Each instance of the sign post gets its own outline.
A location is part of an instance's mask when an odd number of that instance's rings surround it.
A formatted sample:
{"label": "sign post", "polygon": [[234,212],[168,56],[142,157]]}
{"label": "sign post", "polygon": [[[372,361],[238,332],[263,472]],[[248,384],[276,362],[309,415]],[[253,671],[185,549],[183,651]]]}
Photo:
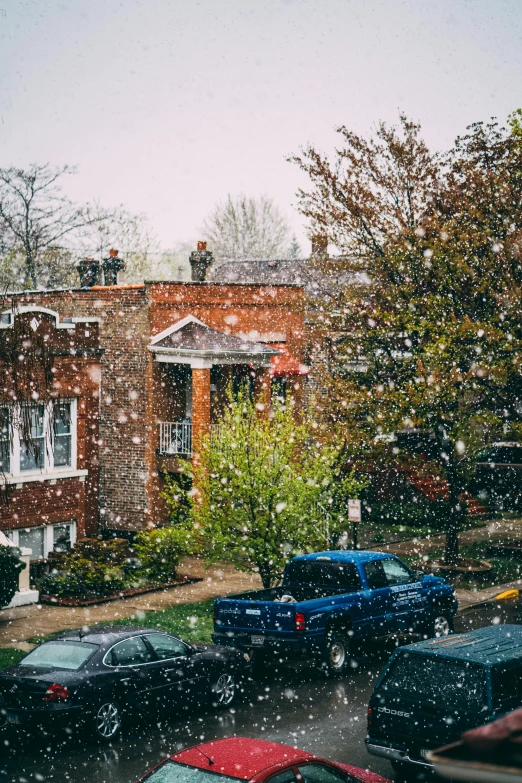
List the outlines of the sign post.
{"label": "sign post", "polygon": [[354,550],[358,549],[357,525],[361,520],[361,501],[358,499],[348,499],[348,520],[352,522],[353,544],[353,548]]}

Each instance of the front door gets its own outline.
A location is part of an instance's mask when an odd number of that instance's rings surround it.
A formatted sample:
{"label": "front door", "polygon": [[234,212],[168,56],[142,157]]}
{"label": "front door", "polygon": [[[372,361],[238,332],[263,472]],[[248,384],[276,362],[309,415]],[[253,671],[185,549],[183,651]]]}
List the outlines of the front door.
{"label": "front door", "polygon": [[428,604],[428,589],[423,587],[422,582],[418,581],[408,567],[396,558],[381,560],[387,583],[390,589],[390,610],[389,625],[395,631],[407,633],[414,630],[422,619]]}

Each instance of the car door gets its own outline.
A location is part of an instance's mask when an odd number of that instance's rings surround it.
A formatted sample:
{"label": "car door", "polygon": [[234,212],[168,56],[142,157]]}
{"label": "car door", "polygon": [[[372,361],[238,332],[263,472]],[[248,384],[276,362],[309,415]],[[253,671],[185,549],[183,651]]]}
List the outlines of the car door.
{"label": "car door", "polygon": [[154,676],[154,695],[158,704],[168,708],[180,706],[198,695],[203,674],[203,662],[196,661],[192,649],[182,641],[170,635],[163,633],[149,633],[144,636],[146,642],[150,647],[157,661],[151,665]]}
{"label": "car door", "polygon": [[414,629],[421,619],[421,615],[426,608],[428,601],[428,590],[422,586],[422,582],[418,581],[415,575],[406,565],[396,558],[389,558],[381,561],[387,584],[390,589],[390,598],[388,624],[391,632],[408,632]]}
{"label": "car door", "polygon": [[364,571],[368,588],[363,595],[364,605],[363,606],[365,618],[362,624],[368,634],[374,636],[382,636],[389,633],[389,620],[391,603],[390,596],[390,589],[383,568],[381,559],[364,563]]}
{"label": "car door", "polygon": [[145,708],[152,706],[151,699],[151,692],[154,686],[154,677],[150,667],[155,659],[152,651],[141,636],[135,636],[123,640],[114,645],[106,654],[104,658],[104,664],[115,668],[115,672],[118,676],[114,687],[116,697],[120,702],[132,707]]}

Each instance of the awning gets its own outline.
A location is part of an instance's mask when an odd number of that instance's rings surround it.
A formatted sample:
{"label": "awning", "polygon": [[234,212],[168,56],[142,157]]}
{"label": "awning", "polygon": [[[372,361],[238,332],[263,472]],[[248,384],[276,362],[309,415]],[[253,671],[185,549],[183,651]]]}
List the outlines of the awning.
{"label": "awning", "polygon": [[270,372],[271,376],[276,378],[290,376],[303,376],[309,374],[310,368],[297,360],[290,352],[285,343],[269,343],[270,347],[278,350],[279,354],[271,357],[271,363]]}

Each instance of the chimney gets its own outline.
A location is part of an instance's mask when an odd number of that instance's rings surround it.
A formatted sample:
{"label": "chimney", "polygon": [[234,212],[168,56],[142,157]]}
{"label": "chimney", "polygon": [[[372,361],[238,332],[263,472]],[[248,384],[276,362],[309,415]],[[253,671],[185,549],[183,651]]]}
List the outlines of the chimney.
{"label": "chimney", "polygon": [[79,261],[76,267],[78,271],[80,279],[80,288],[90,288],[98,284],[99,279],[100,267],[98,261],[92,258],[86,257]]}
{"label": "chimney", "polygon": [[213,262],[213,256],[211,252],[207,250],[207,243],[202,241],[198,241],[197,246],[197,250],[192,252],[189,259],[190,261],[192,273],[191,277],[193,282],[205,282],[207,270]]}
{"label": "chimney", "polygon": [[124,260],[118,257],[118,250],[114,249],[110,249],[108,258],[104,258],[102,264],[104,279],[104,285],[109,286],[118,285],[118,273],[124,270],[126,265]]}
{"label": "chimney", "polygon": [[311,252],[311,257],[315,259],[324,259],[328,258],[328,237],[326,233],[322,232],[319,232],[311,236],[312,247]]}

